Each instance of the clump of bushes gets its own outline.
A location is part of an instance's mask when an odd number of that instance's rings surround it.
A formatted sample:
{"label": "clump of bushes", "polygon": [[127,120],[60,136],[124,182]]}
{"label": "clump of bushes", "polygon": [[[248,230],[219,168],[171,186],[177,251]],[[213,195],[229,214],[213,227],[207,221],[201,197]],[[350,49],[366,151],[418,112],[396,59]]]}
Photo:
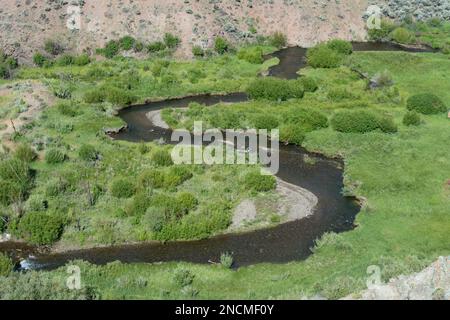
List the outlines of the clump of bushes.
{"label": "clump of bushes", "polygon": [[303,77],[300,77],[298,81],[299,81],[301,85],[302,85],[305,92],[314,92],[318,89],[318,85],[316,80],[314,78],[306,76],[301,76]]}
{"label": "clump of bushes", "polygon": [[147,46],[147,52],[149,53],[153,53],[161,51],[166,49],[166,45],[163,42],[159,41],[154,41],[156,42],[149,43]]}
{"label": "clump of bushes", "polygon": [[47,57],[46,57],[42,54],[38,52],[33,55],[33,61],[35,65],[39,67],[43,67],[48,61]]}
{"label": "clump of bushes", "polygon": [[280,140],[287,143],[291,143],[295,144],[300,145],[303,143],[305,136],[305,130],[300,126],[292,124],[285,124],[280,127]]}
{"label": "clump of bushes", "polygon": [[296,126],[300,128],[305,132],[319,129],[328,127],[328,119],[326,115],[319,111],[315,110],[311,108],[300,108],[296,107],[289,110],[282,115],[283,123]]}
{"label": "clump of bushes", "polygon": [[197,45],[196,45],[192,47],[192,54],[196,57],[203,57],[205,54],[205,52],[201,46]]}
{"label": "clump of bushes", "polygon": [[338,39],[334,39],[327,42],[327,46],[331,49],[341,54],[346,55],[350,55],[353,51],[353,47],[351,43],[351,42],[343,40]]}
{"label": "clump of bushes", "polygon": [[273,34],[269,36],[268,40],[270,45],[280,49],[286,46],[287,44],[287,38],[283,33],[278,31],[279,32],[274,32]]}
{"label": "clump of bushes", "polygon": [[120,50],[120,46],[119,42],[112,40],[111,40],[105,45],[104,49],[101,49],[100,52],[102,54],[107,58],[112,58],[116,56],[119,52]]}
{"label": "clump of bushes", "polygon": [[176,47],[181,43],[181,39],[178,37],[170,33],[165,33],[164,38],[164,43],[167,47],[172,49]]}
{"label": "clump of bushes", "polygon": [[392,31],[391,36],[393,40],[399,43],[404,44],[410,44],[415,42],[416,40],[414,34],[407,29],[402,27],[399,27]]}
{"label": "clump of bushes", "polygon": [[9,275],[13,270],[13,263],[11,259],[5,254],[4,253],[0,253],[0,277],[5,277]]}
{"label": "clump of bushes", "polygon": [[220,263],[223,267],[227,269],[231,269],[234,263],[233,254],[231,253],[222,253],[220,257]]}
{"label": "clump of bushes", "polygon": [[214,48],[217,53],[219,54],[223,54],[229,50],[229,44],[227,40],[221,37],[217,37],[215,40],[214,44]]}
{"label": "clump of bushes", "polygon": [[18,233],[22,239],[23,238],[32,244],[41,245],[48,245],[53,243],[59,239],[63,231],[64,227],[63,221],[56,213],[36,212],[32,212],[27,214],[19,221],[18,228]]}
{"label": "clump of bushes", "polygon": [[270,130],[278,127],[279,123],[278,119],[274,116],[269,114],[258,114],[253,117],[253,118],[252,122],[254,126],[254,128],[259,129],[265,129]]}
{"label": "clump of bushes", "polygon": [[74,58],[74,64],[78,66],[83,66],[88,65],[91,61],[90,56],[86,54],[82,54]]}
{"label": "clump of bushes", "polygon": [[18,63],[16,59],[12,57],[5,54],[4,53],[4,52],[0,50],[0,78],[9,79],[12,75],[13,70],[17,68],[18,67]]}
{"label": "clump of bushes", "polygon": [[136,41],[134,38],[128,35],[123,37],[119,40],[120,48],[123,50],[128,51],[134,48]]}
{"label": "clump of bushes", "polygon": [[368,32],[369,39],[375,41],[383,41],[390,40],[390,36],[391,32],[395,29],[395,24],[394,24],[388,20],[382,18],[381,23],[379,30],[378,28],[369,29]]}
{"label": "clump of bushes", "polygon": [[386,133],[393,133],[397,132],[397,127],[391,118],[381,116],[375,113],[370,111],[360,110],[344,110],[336,113],[331,120],[331,124],[334,130],[341,132],[348,133],[365,133],[373,131],[378,129]]}
{"label": "clump of bushes", "polygon": [[121,178],[115,178],[112,182],[110,187],[110,191],[113,196],[117,198],[129,198],[133,196],[135,194],[136,190],[135,186],[132,180],[128,178],[124,178],[120,177]]}
{"label": "clump of bushes", "polygon": [[342,63],[343,57],[340,53],[327,46],[326,44],[321,44],[307,50],[307,58],[308,64],[314,68],[334,68],[338,67]]}
{"label": "clump of bushes", "polygon": [[441,99],[437,96],[433,94],[429,93],[420,93],[422,94],[417,94],[409,97],[407,101],[407,109],[411,111],[415,111],[422,114],[428,115],[441,113],[445,112],[447,108]]}
{"label": "clump of bushes", "polygon": [[57,149],[53,148],[55,149],[50,149],[46,152],[45,157],[45,161],[49,164],[56,164],[64,162],[66,158],[66,156],[61,150]]}
{"label": "clump of bushes", "polygon": [[263,50],[259,47],[253,47],[251,48],[244,48],[238,51],[237,56],[239,59],[244,60],[250,63],[255,64],[260,64],[264,61],[263,56]]}
{"label": "clump of bushes", "polygon": [[251,190],[258,192],[264,192],[269,191],[275,189],[276,185],[276,180],[273,176],[269,175],[263,175],[259,172],[251,172],[247,174],[246,174],[244,178],[244,184],[246,188],[246,189]]}
{"label": "clump of bushes", "polygon": [[248,86],[246,91],[251,99],[264,99],[277,101],[279,100],[284,101],[293,98],[302,98],[304,94],[304,90],[302,85],[300,81],[296,80],[288,80],[273,78],[261,78],[254,81]]}
{"label": "clump of bushes", "polygon": [[11,159],[0,160],[0,204],[7,206],[17,201],[23,200],[27,195],[32,186],[32,176],[29,164],[17,158],[11,158]]}
{"label": "clump of bushes", "polygon": [[177,287],[182,288],[189,286],[193,283],[195,276],[190,270],[183,268],[179,268],[174,271],[173,280],[174,283]]}
{"label": "clump of bushes", "polygon": [[413,111],[410,111],[406,113],[403,118],[403,124],[406,126],[417,126],[421,124],[421,118],[419,114],[417,112]]}
{"label": "clump of bushes", "polygon": [[158,166],[171,166],[173,163],[171,155],[168,151],[163,149],[158,149],[160,150],[155,150],[151,155],[151,160]]}
{"label": "clump of bushes", "polygon": [[98,158],[98,152],[95,147],[89,144],[85,144],[81,146],[78,152],[79,158],[85,161],[96,161]]}
{"label": "clump of bushes", "polygon": [[50,40],[50,39],[45,41],[44,48],[47,53],[55,56],[60,54],[64,52],[64,48],[57,42],[54,40]]}
{"label": "clump of bushes", "polygon": [[31,146],[27,144],[20,144],[15,151],[14,156],[17,159],[26,163],[29,163],[33,161],[37,158],[37,155],[33,148],[31,148]]}

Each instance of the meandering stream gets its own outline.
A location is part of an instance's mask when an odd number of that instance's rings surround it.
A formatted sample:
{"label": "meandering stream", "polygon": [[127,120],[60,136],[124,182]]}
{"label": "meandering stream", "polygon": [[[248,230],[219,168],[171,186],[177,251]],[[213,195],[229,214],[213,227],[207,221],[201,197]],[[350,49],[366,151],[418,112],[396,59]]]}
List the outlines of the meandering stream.
{"label": "meandering stream", "polygon": [[[63,253],[47,254],[37,254],[33,248],[26,245],[8,242],[0,244],[0,251],[12,252],[17,256],[24,258],[32,254],[21,266],[34,269],[51,269],[64,265],[70,260],[81,259],[97,264],[103,264],[118,260],[126,263],[143,262],[184,261],[199,263],[218,261],[222,252],[233,252],[236,265],[243,266],[258,263],[281,263],[303,259],[309,256],[315,240],[321,237],[326,232],[344,232],[354,228],[354,219],[360,208],[354,198],[345,197],[341,194],[343,186],[343,170],[341,161],[310,154],[301,148],[289,145],[280,147],[280,169],[277,175],[280,179],[308,190],[315,194],[319,201],[313,215],[303,219],[252,232],[225,234],[198,241],[176,241],[163,244],[157,242],[78,250]],[[187,107],[189,103],[196,102],[206,105],[212,105],[222,102],[242,102],[248,100],[243,92],[221,96],[217,95],[204,95],[149,103],[144,105],[128,107],[120,111],[119,115],[128,125],[127,130],[114,135],[115,139],[131,141],[151,141],[163,139],[169,141],[171,134],[171,130],[155,127],[146,116],[150,111],[174,107]],[[297,77],[297,71],[305,65],[306,48],[292,47],[275,52],[266,58],[275,57],[280,58],[280,63],[269,70],[269,75],[282,78],[293,79]],[[353,43],[354,51],[396,51],[401,50],[414,52],[431,51],[424,49],[408,49],[394,44],[366,43]],[[305,154],[316,160],[314,164],[304,161]]]}

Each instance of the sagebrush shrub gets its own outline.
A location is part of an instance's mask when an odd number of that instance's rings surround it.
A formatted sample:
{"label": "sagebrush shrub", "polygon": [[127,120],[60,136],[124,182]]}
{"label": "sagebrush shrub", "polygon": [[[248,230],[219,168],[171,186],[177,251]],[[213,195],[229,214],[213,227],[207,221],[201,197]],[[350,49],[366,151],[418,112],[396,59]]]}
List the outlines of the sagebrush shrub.
{"label": "sagebrush shrub", "polygon": [[391,34],[392,39],[397,42],[403,44],[409,44],[414,43],[416,39],[415,38],[414,34],[407,29],[402,27],[397,27],[399,28],[394,29]]}
{"label": "sagebrush shrub", "polygon": [[132,179],[119,177],[120,178],[115,178],[112,182],[110,187],[110,191],[113,196],[117,198],[128,198],[132,197],[135,193],[136,189],[135,185]]}
{"label": "sagebrush shrub", "polygon": [[421,124],[421,120],[420,116],[417,112],[413,111],[410,111],[406,113],[403,118],[403,124],[407,126],[417,126]]}
{"label": "sagebrush shrub", "polygon": [[244,178],[244,185],[245,185],[247,189],[252,190],[259,192],[264,192],[269,191],[275,189],[276,185],[276,180],[273,176],[269,175],[263,175],[259,172],[251,172],[247,174],[246,174]]}
{"label": "sagebrush shrub", "polygon": [[287,38],[283,33],[278,31],[279,32],[274,32],[273,34],[269,36],[268,40],[270,45],[280,49],[286,46],[287,44]]}
{"label": "sagebrush shrub", "polygon": [[429,93],[420,93],[422,94],[417,94],[409,97],[407,101],[407,109],[411,111],[415,111],[427,115],[436,114],[445,112],[447,109],[445,105],[441,99],[437,96],[433,94]]}
{"label": "sagebrush shrub", "polygon": [[0,277],[5,277],[9,275],[13,270],[13,266],[14,266],[12,261],[5,253],[1,253],[0,251]]}
{"label": "sagebrush shrub", "polygon": [[56,164],[61,163],[65,161],[66,156],[61,150],[57,149],[48,149],[45,155],[45,161],[49,164]]}
{"label": "sagebrush shrub", "polygon": [[353,51],[353,47],[351,42],[343,40],[338,39],[334,39],[327,42],[327,46],[333,50],[341,54],[346,55],[350,55]]}
{"label": "sagebrush shrub", "polygon": [[62,233],[64,227],[62,219],[56,213],[36,212],[32,212],[25,215],[19,222],[18,228],[18,232],[20,236],[28,241],[33,244],[40,245],[48,245],[53,243],[58,240]]}
{"label": "sagebrush shrub", "polygon": [[89,144],[83,144],[80,148],[78,152],[79,157],[83,160],[86,161],[94,161],[98,159],[98,152],[95,147]]}
{"label": "sagebrush shrub", "polygon": [[397,131],[397,127],[391,118],[381,116],[375,113],[370,111],[360,110],[343,110],[335,113],[331,120],[331,124],[334,130],[341,132],[348,133],[365,133],[373,131],[379,129],[386,133],[394,133]]}
{"label": "sagebrush shrub", "polygon": [[163,149],[158,149],[160,150],[156,150],[151,154],[151,158],[154,163],[158,166],[171,166],[173,163],[171,155],[168,151]]}
{"label": "sagebrush shrub", "polygon": [[304,89],[300,81],[296,80],[288,80],[273,78],[261,78],[256,80],[249,84],[246,91],[251,99],[264,99],[277,101],[279,100],[284,101],[290,99],[295,98],[299,99],[303,97],[304,93]]}
{"label": "sagebrush shrub", "polygon": [[307,60],[308,64],[314,68],[335,68],[341,65],[343,59],[342,54],[332,49],[325,44],[321,44],[307,50]]}

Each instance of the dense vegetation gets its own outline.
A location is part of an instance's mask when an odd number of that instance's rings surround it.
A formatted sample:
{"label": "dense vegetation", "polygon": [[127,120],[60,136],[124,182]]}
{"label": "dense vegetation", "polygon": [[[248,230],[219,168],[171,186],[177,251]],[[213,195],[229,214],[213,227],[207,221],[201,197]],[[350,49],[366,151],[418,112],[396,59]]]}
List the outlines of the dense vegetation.
{"label": "dense vegetation", "polygon": [[[17,82],[38,78],[54,90],[56,103],[55,108],[45,108],[37,119],[5,139],[22,147],[3,153],[0,165],[1,200],[0,211],[0,228],[35,244],[51,244],[59,239],[58,246],[84,246],[141,241],[203,238],[225,231],[230,224],[232,210],[243,199],[261,196],[273,197],[274,178],[256,174],[258,168],[250,166],[174,166],[168,156],[171,147],[152,143],[133,143],[110,140],[102,129],[119,127],[124,124],[113,114],[118,107],[150,98],[164,98],[198,93],[248,91],[253,99],[248,102],[208,107],[192,103],[187,110],[168,109],[163,112],[164,119],[173,127],[192,128],[193,120],[203,120],[209,128],[280,128],[280,139],[329,156],[342,156],[345,160],[344,194],[365,199],[354,230],[343,234],[329,233],[318,239],[312,256],[305,261],[282,264],[264,264],[232,270],[232,255],[224,252],[218,265],[196,265],[184,263],[91,265],[84,262],[73,262],[82,268],[84,288],[78,291],[70,291],[65,288],[66,268],[50,272],[11,273],[11,261],[0,254],[0,298],[68,299],[128,298],[299,298],[319,293],[329,298],[338,298],[364,288],[367,267],[374,264],[381,267],[383,282],[399,274],[420,270],[438,256],[450,254],[448,226],[450,207],[448,144],[450,138],[449,123],[444,112],[448,108],[450,61],[443,53],[413,54],[398,52],[351,52],[345,42],[335,41],[320,45],[308,53],[310,68],[303,69],[300,80],[256,79],[257,75],[275,61],[258,62],[261,53],[269,52],[274,47],[243,48],[235,55],[220,40],[216,56],[198,54],[198,59],[187,62],[151,54],[151,58],[142,61],[120,57],[119,52],[138,45],[128,37],[108,46],[114,59],[82,65],[66,62],[72,60],[66,56],[60,64],[47,56],[42,68],[20,68]],[[384,85],[373,88],[355,72],[355,68],[373,78],[390,71]],[[174,38],[165,38],[155,48],[178,44]],[[11,101],[0,100],[2,108]],[[276,46],[283,46],[279,38]]]}

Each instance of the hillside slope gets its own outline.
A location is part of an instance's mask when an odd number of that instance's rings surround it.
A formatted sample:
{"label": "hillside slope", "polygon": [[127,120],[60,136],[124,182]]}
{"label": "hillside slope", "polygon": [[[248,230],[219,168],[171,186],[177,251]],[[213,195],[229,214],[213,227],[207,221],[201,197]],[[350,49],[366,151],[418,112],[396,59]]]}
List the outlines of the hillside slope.
{"label": "hillside slope", "polygon": [[[143,41],[159,40],[164,32],[170,32],[178,35],[184,40],[178,54],[186,56],[190,54],[193,44],[208,46],[215,36],[222,35],[233,41],[237,41],[256,36],[250,30],[259,34],[266,35],[276,31],[281,31],[287,35],[289,44],[307,46],[320,41],[336,37],[346,39],[363,40],[366,34],[362,17],[368,5],[368,0],[337,1],[333,0],[186,0],[104,0],[100,1],[86,0],[67,1],[61,0],[2,0],[0,11],[0,45],[6,52],[19,58],[21,62],[29,61],[33,51],[42,49],[46,39],[57,39],[68,49],[80,52],[84,50],[92,51],[109,40],[130,34]],[[73,6],[80,7],[80,30],[70,30],[67,23],[75,16],[68,14],[68,10],[74,10]]]}

